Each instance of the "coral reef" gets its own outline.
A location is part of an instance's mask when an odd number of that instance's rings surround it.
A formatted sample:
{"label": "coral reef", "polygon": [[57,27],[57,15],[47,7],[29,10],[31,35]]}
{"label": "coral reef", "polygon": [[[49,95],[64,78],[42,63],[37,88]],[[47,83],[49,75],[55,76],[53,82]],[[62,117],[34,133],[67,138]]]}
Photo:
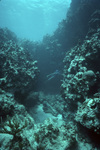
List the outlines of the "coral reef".
{"label": "coral reef", "polygon": [[0,117],[4,118],[3,119],[7,117],[8,114],[10,116],[14,114],[15,106],[15,102],[12,94],[8,93],[3,92],[5,93],[0,94]]}
{"label": "coral reef", "polygon": [[[90,20],[88,20],[89,27],[87,33],[87,34],[82,44],[80,40],[79,40],[76,46],[66,53],[66,55],[63,62],[64,62],[64,68],[63,81],[61,87],[62,91],[62,95],[68,105],[69,110],[71,114],[72,114],[74,119],[78,124],[80,127],[81,125],[80,133],[82,137],[81,131],[85,129],[86,134],[87,132],[91,133],[89,136],[87,133],[87,137],[93,138],[91,139],[96,143],[95,139],[100,136],[100,114],[99,110],[100,106],[100,37],[99,14],[99,10],[97,10],[92,13]],[[94,135],[94,139],[92,135]],[[99,144],[99,140],[97,140],[98,142]]]}
{"label": "coral reef", "polygon": [[100,134],[100,110],[99,112],[100,108],[100,97],[96,98],[94,96],[93,100],[92,98],[87,98],[83,103],[78,106],[78,108],[77,112],[75,116],[76,121],[83,125],[85,127],[91,130],[92,130],[98,134]]}
{"label": "coral reef", "polygon": [[14,34],[16,33],[14,33],[7,28],[0,28],[0,41],[5,42],[9,41],[10,40],[15,41],[13,42],[18,42],[18,39],[16,35]]}
{"label": "coral reef", "polygon": [[27,61],[27,56],[24,51],[23,48],[18,47],[16,44],[11,41],[8,42],[0,45],[1,52],[0,53],[0,59],[3,61],[0,63],[1,71],[2,69],[1,75],[0,82],[2,89],[8,89],[12,88],[16,90],[19,88],[21,89],[22,88],[26,87],[32,80],[34,84],[34,82],[36,78],[38,71],[37,66],[36,68],[37,61],[32,61],[31,63],[28,59]]}
{"label": "coral reef", "polygon": [[[0,149],[13,150],[77,150],[82,150],[86,149],[91,150],[95,150],[100,149],[100,0],[72,0],[72,2],[66,19],[61,22],[58,28],[52,36],[46,35],[43,39],[42,43],[29,41],[30,40],[18,40],[14,33],[13,33],[6,28],[4,29],[0,29],[0,115],[1,119],[0,128]],[[54,92],[54,88],[50,85],[52,81],[48,82],[46,76],[56,70],[59,70],[61,74],[60,81],[62,79],[61,89],[61,94],[56,93],[55,95],[45,93],[47,89]],[[36,83],[39,72],[38,67],[41,70],[38,82]],[[58,85],[57,79],[54,83],[57,90]],[[63,73],[62,72],[63,62],[64,64],[64,68]],[[36,65],[39,60],[38,66]]]}
{"label": "coral reef", "polygon": [[[28,52],[27,52],[21,47],[13,41],[11,40],[7,40],[6,42],[4,41],[0,41],[0,69],[1,67],[0,74],[0,85],[3,90],[10,91],[10,89],[12,93],[13,93],[18,90],[24,90],[25,87],[26,89],[29,84],[34,85],[35,82],[39,71],[38,70],[37,65],[36,67],[37,61],[33,60],[28,57]],[[2,37],[4,33],[5,34],[3,31],[2,35]]]}
{"label": "coral reef", "polygon": [[65,65],[64,68],[64,78],[62,86],[63,90],[63,95],[68,102],[76,101],[74,102],[77,103],[77,101],[83,102],[87,97],[93,97],[94,94],[98,92],[99,92],[99,84],[100,78],[99,71],[100,73],[99,63],[100,51],[99,53],[100,46],[100,42],[99,38],[100,34],[100,29],[98,29],[96,33],[89,39],[86,39],[82,45],[78,45],[69,52],[66,53],[66,56],[64,60]]}
{"label": "coral reef", "polygon": [[100,9],[100,1],[98,0],[75,0],[77,1],[72,0],[71,5],[65,19],[59,24],[59,26],[55,32],[54,37],[58,42],[59,43],[60,43],[63,50],[63,52],[67,50],[67,51],[71,48],[77,45],[77,44],[80,38],[81,41],[83,41],[85,37],[86,36],[89,29],[89,23],[91,16],[95,11]]}

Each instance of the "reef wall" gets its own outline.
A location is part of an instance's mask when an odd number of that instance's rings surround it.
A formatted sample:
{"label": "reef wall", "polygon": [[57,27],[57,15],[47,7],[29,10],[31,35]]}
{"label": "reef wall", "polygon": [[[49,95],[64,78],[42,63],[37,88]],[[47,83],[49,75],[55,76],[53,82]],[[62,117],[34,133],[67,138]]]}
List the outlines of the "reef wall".
{"label": "reef wall", "polygon": [[[63,82],[61,86],[62,88],[62,95],[64,98],[69,107],[69,109],[73,114],[75,118],[76,122],[77,122],[88,129],[93,131],[97,133],[95,134],[100,134],[100,110],[99,112],[100,106],[100,3],[98,0],[97,2],[83,1],[84,2],[80,4],[84,6],[83,12],[81,9],[81,14],[89,18],[87,21],[88,22],[84,21],[82,26],[86,26],[88,27],[85,31],[88,31],[83,35],[86,37],[85,38],[82,43],[78,41],[76,46],[71,49],[71,50],[67,52],[63,62],[64,62],[64,67]],[[91,9],[92,7],[92,11],[86,11],[87,8]],[[78,10],[80,13],[80,6],[79,4]],[[83,29],[80,25],[81,30]],[[78,15],[78,19],[80,18]],[[88,6],[92,5],[91,6],[91,7]],[[84,12],[85,10],[86,14]],[[84,33],[84,29],[83,32]]]}

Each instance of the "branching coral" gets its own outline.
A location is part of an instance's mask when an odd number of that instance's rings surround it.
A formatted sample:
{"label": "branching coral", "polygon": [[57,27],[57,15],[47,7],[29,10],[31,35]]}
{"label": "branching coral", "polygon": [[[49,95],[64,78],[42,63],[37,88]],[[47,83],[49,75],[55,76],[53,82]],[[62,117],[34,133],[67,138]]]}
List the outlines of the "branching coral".
{"label": "branching coral", "polygon": [[25,120],[23,125],[21,125],[22,121],[20,119],[19,120],[17,116],[13,117],[12,119],[8,118],[8,121],[5,123],[1,123],[2,129],[1,131],[0,129],[0,133],[3,133],[13,135],[13,139],[17,137],[20,132],[22,132],[23,129],[27,127],[28,124],[26,120]]}
{"label": "branching coral", "polygon": [[5,145],[5,149],[10,150],[23,150],[28,148],[29,150],[33,150],[33,147],[32,149],[28,140],[24,135],[23,137],[22,131],[28,126],[28,122],[27,120],[23,120],[23,119],[19,117],[18,119],[18,116],[14,116],[11,120],[11,118],[8,118],[8,121],[6,123],[2,123],[2,130],[0,130],[0,133],[12,135],[14,137],[6,144]]}

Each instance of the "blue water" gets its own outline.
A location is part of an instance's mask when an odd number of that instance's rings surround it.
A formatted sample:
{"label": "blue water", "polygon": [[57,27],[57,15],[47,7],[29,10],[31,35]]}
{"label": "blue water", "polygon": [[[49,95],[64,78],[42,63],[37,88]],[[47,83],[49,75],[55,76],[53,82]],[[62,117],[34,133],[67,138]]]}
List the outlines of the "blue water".
{"label": "blue water", "polygon": [[66,14],[71,0],[1,0],[0,3],[0,27],[8,27],[11,31],[15,32],[18,37],[36,41],[38,40],[42,40],[43,36],[46,34],[53,34],[53,33],[57,27],[59,22],[66,17]]}

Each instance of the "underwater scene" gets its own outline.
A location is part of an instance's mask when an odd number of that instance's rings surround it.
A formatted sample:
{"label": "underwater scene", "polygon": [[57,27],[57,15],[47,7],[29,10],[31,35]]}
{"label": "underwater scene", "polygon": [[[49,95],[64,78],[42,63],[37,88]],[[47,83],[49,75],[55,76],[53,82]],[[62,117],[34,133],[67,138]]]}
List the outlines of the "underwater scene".
{"label": "underwater scene", "polygon": [[100,150],[100,0],[0,0],[0,150]]}

